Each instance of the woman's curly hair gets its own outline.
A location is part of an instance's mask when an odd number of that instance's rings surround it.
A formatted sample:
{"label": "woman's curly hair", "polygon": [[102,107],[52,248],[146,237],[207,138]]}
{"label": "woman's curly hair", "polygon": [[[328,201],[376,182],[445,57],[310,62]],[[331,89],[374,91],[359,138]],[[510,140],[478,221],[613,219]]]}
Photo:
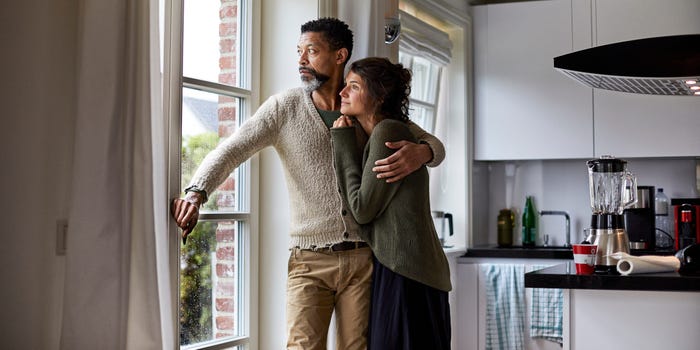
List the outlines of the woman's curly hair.
{"label": "woman's curly hair", "polygon": [[385,58],[379,57],[369,57],[353,62],[350,67],[349,70],[362,78],[367,89],[369,99],[377,102],[378,106],[378,112],[386,118],[395,119],[406,122],[409,120],[409,97],[411,90],[411,71],[405,68],[399,63],[395,64]]}

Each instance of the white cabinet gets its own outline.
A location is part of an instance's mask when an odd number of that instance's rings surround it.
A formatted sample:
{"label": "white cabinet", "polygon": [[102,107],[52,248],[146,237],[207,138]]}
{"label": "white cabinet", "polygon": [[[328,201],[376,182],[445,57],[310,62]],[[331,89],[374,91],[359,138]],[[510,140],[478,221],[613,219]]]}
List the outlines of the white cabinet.
{"label": "white cabinet", "polygon": [[553,57],[594,46],[647,37],[700,33],[700,0],[547,0],[474,6],[475,120],[474,124],[475,160],[562,159],[588,158],[608,154],[618,157],[677,157],[700,156],[700,96],[661,96],[633,94],[588,88],[553,69]]}
{"label": "white cabinet", "polygon": [[479,350],[479,296],[478,283],[479,265],[475,263],[458,263],[456,272],[457,278],[456,292],[457,296],[456,312],[451,316],[452,320],[456,321],[456,327],[452,327],[453,348],[463,350]]}
{"label": "white cabinet", "polygon": [[586,158],[593,156],[592,94],[590,89],[570,79],[553,69],[553,58],[574,51],[590,47],[590,0],[555,0],[474,6],[475,74],[475,160],[535,159]]}
{"label": "white cabinet", "polygon": [[[514,264],[524,266],[527,273],[535,267],[539,269],[548,266],[566,263],[570,260],[542,259],[479,258],[460,258],[457,267],[456,304],[456,315],[452,316],[454,326],[452,330],[453,338],[453,349],[466,350],[481,350],[486,349],[487,308],[486,281],[481,265],[486,264]],[[529,337],[529,322],[530,308],[529,289],[527,289],[525,315],[525,348],[531,350],[561,350],[562,348],[558,343],[541,339],[533,339]],[[569,337],[568,300],[565,295],[564,301],[563,330],[564,350],[568,349]]]}
{"label": "white cabinet", "polygon": [[[594,94],[595,155],[611,154],[620,157],[647,157],[696,156],[700,154],[700,97],[690,96],[665,96],[641,95],[595,89]],[[594,9],[596,21],[595,44],[602,45],[622,41],[659,36],[700,33],[700,0],[596,0]]]}
{"label": "white cabinet", "polygon": [[[451,343],[452,349],[460,349],[457,345],[457,336],[454,330],[459,326],[459,321],[457,317],[458,301],[459,289],[461,285],[458,281],[462,280],[458,274],[458,265],[457,261],[461,255],[463,255],[466,248],[462,246],[460,247],[445,248],[445,253],[449,264],[451,281],[453,289],[449,294],[450,313],[452,333],[452,341]],[[328,349],[333,348],[329,346]]]}
{"label": "white cabinet", "polygon": [[700,292],[670,292],[572,289],[570,293],[570,350],[615,349],[656,350],[660,349],[693,350],[700,348],[700,316]]}

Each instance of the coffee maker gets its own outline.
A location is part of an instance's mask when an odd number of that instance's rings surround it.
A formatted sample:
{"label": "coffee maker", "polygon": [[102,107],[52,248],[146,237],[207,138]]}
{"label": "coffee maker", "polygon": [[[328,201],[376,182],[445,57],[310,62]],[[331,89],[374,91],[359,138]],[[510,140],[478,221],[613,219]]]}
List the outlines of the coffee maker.
{"label": "coffee maker", "polygon": [[700,243],[700,198],[672,198],[671,203],[674,213],[675,250],[680,250],[688,246],[695,244]]}
{"label": "coffee maker", "polygon": [[625,224],[623,215],[624,209],[637,202],[637,188],[636,177],[626,169],[626,161],[609,156],[601,156],[601,158],[590,160],[588,162],[590,201],[592,212],[590,238],[593,244],[597,245],[595,261],[595,272],[599,274],[617,274],[617,260],[609,255],[618,252],[630,253],[628,234],[625,229]]}
{"label": "coffee maker", "polygon": [[655,186],[637,186],[637,202],[624,209],[624,216],[625,228],[630,241],[630,250],[635,251],[654,250],[656,246],[656,229],[655,194]]}

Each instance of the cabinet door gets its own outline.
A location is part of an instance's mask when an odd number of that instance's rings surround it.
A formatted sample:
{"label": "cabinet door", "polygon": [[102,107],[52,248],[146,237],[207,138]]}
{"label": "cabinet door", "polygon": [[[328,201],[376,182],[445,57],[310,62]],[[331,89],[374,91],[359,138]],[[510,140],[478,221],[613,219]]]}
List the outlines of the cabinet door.
{"label": "cabinet door", "polygon": [[456,290],[458,294],[457,299],[456,312],[452,315],[452,319],[456,321],[458,328],[453,328],[453,343],[457,343],[454,349],[471,350],[478,350],[478,340],[479,335],[478,331],[479,313],[479,285],[478,283],[479,265],[475,263],[457,263],[457,281]]}
{"label": "cabinet door", "polygon": [[590,47],[590,0],[554,0],[474,6],[475,74],[475,159],[480,160],[586,158],[593,156],[592,90],[576,82],[553,69],[553,57]]}
{"label": "cabinet door", "polygon": [[[504,259],[496,258],[483,260],[479,263],[467,264],[459,264],[459,277],[463,279],[460,292],[460,307],[458,313],[460,327],[457,331],[453,330],[453,334],[459,339],[463,339],[455,349],[473,350],[482,350],[486,348],[488,322],[487,317],[487,288],[488,280],[482,266],[491,265],[513,264],[523,266],[525,272],[536,270],[568,262],[568,260],[528,259]],[[530,289],[523,289],[525,305],[523,311],[524,341],[523,348],[527,349],[548,350],[561,350],[562,346],[555,342],[530,337],[530,310],[532,306],[532,298]],[[568,349],[569,338],[568,299],[565,295],[563,310],[563,333],[564,349]],[[511,286],[496,286],[504,304],[513,299],[505,295],[514,292]],[[524,275],[518,277],[524,279]]]}
{"label": "cabinet door", "polygon": [[[692,96],[662,96],[633,94],[594,89],[595,156],[609,154],[620,157],[649,157],[700,156],[700,97]],[[594,36],[598,45],[649,37],[683,34],[700,34],[700,0],[596,0],[594,10],[597,26]]]}

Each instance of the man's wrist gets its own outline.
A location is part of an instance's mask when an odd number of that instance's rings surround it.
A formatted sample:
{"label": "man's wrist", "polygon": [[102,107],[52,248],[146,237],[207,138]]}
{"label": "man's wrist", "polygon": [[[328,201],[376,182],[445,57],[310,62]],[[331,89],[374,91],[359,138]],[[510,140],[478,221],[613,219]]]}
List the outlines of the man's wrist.
{"label": "man's wrist", "polygon": [[184,199],[184,201],[188,202],[194,205],[198,208],[201,207],[201,206],[203,202],[203,198],[201,194],[197,192],[192,192],[192,191],[187,193],[183,199]]}
{"label": "man's wrist", "polygon": [[198,206],[199,206],[204,203],[208,200],[208,197],[206,191],[194,185],[187,187],[184,191],[186,195],[185,198],[186,200],[191,199],[196,200],[196,203],[192,203]]}
{"label": "man's wrist", "polygon": [[425,162],[422,164],[426,165],[430,163],[434,160],[434,153],[429,143],[423,140],[422,140],[418,143],[427,146],[427,148],[429,152],[429,159]]}

